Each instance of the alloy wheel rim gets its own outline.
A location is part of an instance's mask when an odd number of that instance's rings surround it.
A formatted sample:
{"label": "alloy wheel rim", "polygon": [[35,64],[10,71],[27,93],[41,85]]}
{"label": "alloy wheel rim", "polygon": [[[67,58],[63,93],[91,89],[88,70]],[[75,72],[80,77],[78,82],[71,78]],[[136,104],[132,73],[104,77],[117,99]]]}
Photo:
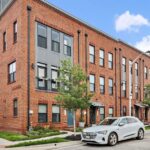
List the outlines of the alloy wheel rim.
{"label": "alloy wheel rim", "polygon": [[117,138],[115,134],[112,134],[110,137],[110,141],[111,145],[115,145],[117,141]]}
{"label": "alloy wheel rim", "polygon": [[142,138],[143,138],[143,134],[144,135],[142,130],[140,130],[139,133],[139,137]]}

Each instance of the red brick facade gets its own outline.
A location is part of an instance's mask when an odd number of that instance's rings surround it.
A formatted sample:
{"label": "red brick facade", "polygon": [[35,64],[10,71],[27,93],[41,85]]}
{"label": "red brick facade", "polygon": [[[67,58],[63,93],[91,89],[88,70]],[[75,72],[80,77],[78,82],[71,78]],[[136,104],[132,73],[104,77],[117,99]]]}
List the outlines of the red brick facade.
{"label": "red brick facade", "polygon": [[[114,116],[120,116],[120,100],[122,103],[122,107],[126,105],[128,115],[129,108],[128,79],[129,60],[134,60],[140,53],[139,51],[120,41],[114,39],[106,35],[67,15],[53,7],[39,0],[17,0],[12,3],[10,7],[0,18],[0,75],[1,79],[0,84],[0,130],[11,130],[21,132],[26,131],[27,127],[27,82],[28,78],[27,73],[27,61],[28,55],[27,51],[28,47],[28,23],[27,6],[31,6],[31,16],[30,21],[31,29],[30,33],[31,37],[30,44],[30,54],[31,58],[30,65],[30,110],[34,110],[31,116],[31,125],[34,126],[39,125],[38,120],[38,104],[47,104],[48,108],[48,122],[43,124],[52,127],[56,127],[60,128],[67,127],[67,115],[61,107],[61,122],[56,124],[52,123],[52,104],[55,104],[55,97],[57,93],[37,90],[35,86],[35,65],[35,54],[36,50],[35,45],[35,35],[36,27],[35,25],[36,21],[70,35],[73,36],[73,47],[74,51],[73,60],[76,65],[78,62],[78,55],[80,57],[80,64],[85,71],[86,59],[85,52],[89,53],[89,46],[90,44],[95,46],[95,64],[89,63],[89,54],[87,59],[88,65],[88,74],[95,74],[95,94],[92,100],[99,102],[105,106],[105,117],[108,117],[108,108],[114,108]],[[133,96],[132,105],[134,109],[136,103],[140,103],[143,99],[144,91],[143,89],[145,84],[150,83],[150,73],[148,70],[148,79],[144,79],[144,66],[147,66],[150,70],[150,58],[144,54],[138,59],[139,69],[139,79],[140,81],[139,96],[138,100],[135,99],[134,76],[135,72],[133,68]],[[126,98],[120,97],[120,57],[126,57],[127,71],[126,78],[127,76],[127,93]],[[14,61],[16,59],[16,82],[9,84],[8,81],[8,64]],[[105,52],[105,63],[104,67],[99,67],[99,49],[103,48]],[[100,76],[105,76],[105,95],[100,94],[99,81]],[[18,34],[17,43],[13,43],[13,24],[16,20],[18,24]],[[16,97],[18,100],[18,117],[13,117],[13,101]],[[108,92],[108,78],[112,78],[114,82],[113,90],[113,94],[111,97]],[[113,69],[108,69],[108,52],[113,53]],[[3,34],[6,30],[6,36],[7,46],[6,51],[3,51]],[[143,120],[145,119],[144,114],[145,108],[140,108],[139,117]],[[80,53],[78,54],[78,31],[80,29]],[[100,122],[100,115],[97,107],[96,118],[96,122]],[[88,110],[88,125],[90,122],[90,110]],[[150,110],[148,113],[149,118],[145,121],[150,121]],[[80,113],[77,111],[77,120],[78,120]],[[85,34],[87,34],[87,46],[86,43]]]}

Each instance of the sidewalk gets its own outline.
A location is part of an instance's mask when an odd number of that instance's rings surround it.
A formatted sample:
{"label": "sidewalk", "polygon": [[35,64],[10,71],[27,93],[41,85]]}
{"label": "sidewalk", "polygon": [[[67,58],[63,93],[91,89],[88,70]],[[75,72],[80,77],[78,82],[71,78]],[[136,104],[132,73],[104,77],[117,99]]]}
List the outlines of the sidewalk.
{"label": "sidewalk", "polygon": [[[58,137],[60,138],[64,138],[73,134],[73,132],[67,131],[60,131],[63,132],[68,132],[66,134],[56,135],[57,136],[52,136],[41,138],[29,140],[17,141],[10,141],[3,139],[0,138],[0,149],[6,147],[4,146],[12,145],[24,142],[37,141],[50,139]],[[78,131],[76,134],[80,134]]]}

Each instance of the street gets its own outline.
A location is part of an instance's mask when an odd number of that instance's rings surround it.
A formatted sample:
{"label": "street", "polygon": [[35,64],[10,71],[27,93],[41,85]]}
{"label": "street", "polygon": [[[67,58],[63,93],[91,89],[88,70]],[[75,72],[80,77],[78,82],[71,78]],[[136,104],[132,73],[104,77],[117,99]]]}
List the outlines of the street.
{"label": "street", "polygon": [[[150,133],[148,133],[147,135],[146,133],[144,140],[141,140],[141,141],[133,139],[131,140],[120,142],[115,146],[111,147],[106,145],[107,146],[93,145],[89,145],[82,143],[79,141],[63,143],[56,144],[50,144],[34,146],[25,147],[15,148],[11,148],[11,150],[100,150],[98,149],[105,150],[150,150]],[[7,150],[6,148],[5,150]]]}

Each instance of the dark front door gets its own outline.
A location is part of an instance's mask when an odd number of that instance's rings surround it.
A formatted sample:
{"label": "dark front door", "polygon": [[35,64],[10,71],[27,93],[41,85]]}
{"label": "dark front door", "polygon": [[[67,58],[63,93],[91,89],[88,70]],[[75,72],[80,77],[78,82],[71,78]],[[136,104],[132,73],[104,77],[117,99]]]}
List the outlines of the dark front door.
{"label": "dark front door", "polygon": [[68,118],[68,125],[69,127],[73,126],[73,112],[68,110],[68,114],[67,112]]}
{"label": "dark front door", "polygon": [[96,124],[96,107],[92,106],[90,108],[90,124]]}

